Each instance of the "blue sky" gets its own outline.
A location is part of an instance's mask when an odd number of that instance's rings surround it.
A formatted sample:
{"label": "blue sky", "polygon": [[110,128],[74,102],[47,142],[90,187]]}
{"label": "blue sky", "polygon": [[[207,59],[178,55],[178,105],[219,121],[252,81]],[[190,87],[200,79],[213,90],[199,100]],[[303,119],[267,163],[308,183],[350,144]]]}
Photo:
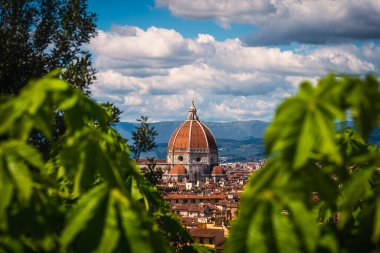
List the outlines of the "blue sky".
{"label": "blue sky", "polygon": [[98,72],[98,79],[92,89],[93,97],[100,102],[109,101],[118,105],[123,112],[122,121],[133,121],[141,115],[146,115],[155,121],[185,119],[191,100],[195,99],[201,120],[210,121],[261,120],[270,121],[277,105],[285,98],[295,93],[301,80],[307,79],[313,82],[330,71],[342,73],[361,75],[372,73],[379,75],[380,55],[380,4],[378,0],[286,0],[192,0],[112,1],[112,3],[98,0],[89,2],[89,9],[98,14],[98,35],[87,47],[93,53],[94,65]]}
{"label": "blue sky", "polygon": [[89,9],[98,14],[98,19],[97,24],[99,29],[106,31],[110,29],[112,25],[126,25],[135,26],[146,29],[152,26],[169,29],[173,29],[179,32],[184,36],[190,38],[195,37],[200,33],[205,33],[212,34],[216,39],[221,40],[243,36],[255,29],[252,25],[246,24],[232,24],[229,29],[225,29],[217,25],[213,20],[207,19],[198,19],[182,18],[173,16],[168,9],[156,7],[154,1],[146,0],[140,0],[136,1],[130,0],[124,1],[120,0],[112,1],[112,4],[103,0],[95,0],[89,2]]}

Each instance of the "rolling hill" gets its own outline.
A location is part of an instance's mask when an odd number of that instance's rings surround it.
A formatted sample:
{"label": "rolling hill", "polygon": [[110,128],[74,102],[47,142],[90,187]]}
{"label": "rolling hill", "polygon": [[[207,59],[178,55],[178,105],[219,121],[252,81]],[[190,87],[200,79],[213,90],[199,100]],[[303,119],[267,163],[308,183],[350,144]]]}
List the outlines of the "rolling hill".
{"label": "rolling hill", "polygon": [[[263,137],[265,130],[269,123],[263,121],[253,120],[251,121],[238,121],[225,123],[211,122],[206,122],[206,124],[212,131],[216,139],[218,146],[220,160],[229,162],[236,161],[251,161],[256,159],[265,157]],[[150,152],[142,155],[146,157],[166,158],[167,144],[173,132],[182,122],[178,121],[168,121],[164,122],[151,123],[159,134],[156,138],[157,148]],[[131,133],[138,124],[137,123],[121,122],[115,125],[115,129],[124,137],[130,140],[131,136]],[[378,128],[373,131],[368,141],[373,144],[380,145],[380,129]],[[353,122],[346,122],[346,126],[353,126]],[[339,124],[337,124],[337,128],[339,129]]]}
{"label": "rolling hill", "polygon": [[[216,139],[237,140],[245,140],[251,138],[262,138],[265,130],[269,123],[262,121],[255,120],[251,121],[239,121],[223,123],[213,122],[204,122],[210,129],[213,133]],[[156,140],[157,143],[167,143],[171,135],[174,131],[182,122],[180,121],[165,121],[163,122],[151,123],[155,128],[158,133]],[[130,139],[131,137],[131,131],[139,124],[135,123],[125,122],[120,122],[115,125],[115,129],[125,138]]]}
{"label": "rolling hill", "polygon": [[[206,122],[206,124],[214,134],[219,148],[219,156],[222,161],[250,161],[264,156],[263,147],[263,142],[262,137],[269,122],[254,120],[252,121],[239,121],[223,123],[213,122]],[[159,134],[156,138],[157,148],[151,152],[143,155],[145,156],[154,156],[158,158],[165,158],[166,156],[167,144],[173,132],[182,122],[178,121],[167,121],[163,122],[151,123]],[[138,124],[137,123],[123,122],[115,124],[115,128],[121,135],[129,140],[131,139],[131,133]]]}

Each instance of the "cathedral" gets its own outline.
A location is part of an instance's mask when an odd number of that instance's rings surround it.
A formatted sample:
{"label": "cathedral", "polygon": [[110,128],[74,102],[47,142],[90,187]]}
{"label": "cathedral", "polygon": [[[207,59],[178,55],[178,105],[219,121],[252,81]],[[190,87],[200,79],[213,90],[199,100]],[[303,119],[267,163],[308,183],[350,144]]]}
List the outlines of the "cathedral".
{"label": "cathedral", "polygon": [[168,144],[167,159],[167,163],[171,168],[168,176],[170,180],[182,182],[183,181],[195,182],[213,178],[214,180],[225,177],[225,172],[218,164],[218,148],[214,136],[208,127],[199,120],[193,100],[189,111],[187,120],[180,124],[173,133]]}

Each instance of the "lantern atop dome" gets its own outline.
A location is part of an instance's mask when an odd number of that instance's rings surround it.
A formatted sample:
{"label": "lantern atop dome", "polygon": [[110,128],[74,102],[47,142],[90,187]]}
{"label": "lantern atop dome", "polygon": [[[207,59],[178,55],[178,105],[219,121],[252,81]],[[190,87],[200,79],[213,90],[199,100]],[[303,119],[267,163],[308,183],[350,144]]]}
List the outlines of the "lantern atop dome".
{"label": "lantern atop dome", "polygon": [[193,98],[192,103],[192,104],[189,110],[188,119],[189,120],[199,120],[198,116],[197,115],[197,111],[195,107],[194,100]]}

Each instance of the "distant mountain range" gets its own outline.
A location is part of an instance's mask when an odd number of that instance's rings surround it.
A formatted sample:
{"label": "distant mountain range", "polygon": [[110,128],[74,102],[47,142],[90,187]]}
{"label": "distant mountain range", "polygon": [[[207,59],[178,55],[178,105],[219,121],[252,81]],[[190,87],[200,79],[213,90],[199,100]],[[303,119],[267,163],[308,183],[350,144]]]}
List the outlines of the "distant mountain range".
{"label": "distant mountain range", "polygon": [[[213,133],[216,139],[219,151],[219,156],[221,161],[231,162],[234,161],[250,161],[265,157],[263,137],[265,130],[269,123],[267,122],[256,120],[250,121],[238,121],[225,123],[209,122],[205,122],[205,123]],[[146,157],[166,158],[167,146],[169,140],[174,130],[183,122],[179,121],[166,121],[164,122],[151,123],[155,128],[158,133],[156,137],[157,148],[149,153],[142,155]],[[121,122],[115,125],[115,129],[125,138],[131,141],[131,133],[139,123]],[[375,144],[380,145],[380,129],[375,129],[369,138],[369,142]],[[349,122],[348,126],[353,124]]]}
{"label": "distant mountain range", "polygon": [[[267,122],[256,120],[250,121],[239,121],[223,123],[211,122],[204,122],[210,129],[213,133],[216,139],[237,140],[245,140],[251,138],[262,138],[265,130],[269,123]],[[157,133],[158,131],[158,136],[156,136],[156,143],[168,143],[168,142],[174,130],[183,122],[179,121],[163,121],[165,122],[149,123],[156,128]],[[131,137],[131,133],[139,123],[121,122],[116,124],[115,128],[122,136],[128,139],[132,138]]]}
{"label": "distant mountain range", "polygon": [[[225,123],[211,122],[205,122],[215,136],[219,150],[219,156],[222,161],[250,161],[255,159],[264,157],[263,140],[262,140],[264,132],[269,123],[263,121],[253,120],[251,121],[238,121]],[[156,137],[157,148],[153,151],[144,156],[154,156],[158,158],[166,158],[167,144],[173,132],[182,122],[180,121],[167,121],[163,122],[151,123],[155,128],[158,133]],[[139,123],[121,122],[115,125],[115,128],[121,135],[129,140],[131,139],[131,133]]]}

